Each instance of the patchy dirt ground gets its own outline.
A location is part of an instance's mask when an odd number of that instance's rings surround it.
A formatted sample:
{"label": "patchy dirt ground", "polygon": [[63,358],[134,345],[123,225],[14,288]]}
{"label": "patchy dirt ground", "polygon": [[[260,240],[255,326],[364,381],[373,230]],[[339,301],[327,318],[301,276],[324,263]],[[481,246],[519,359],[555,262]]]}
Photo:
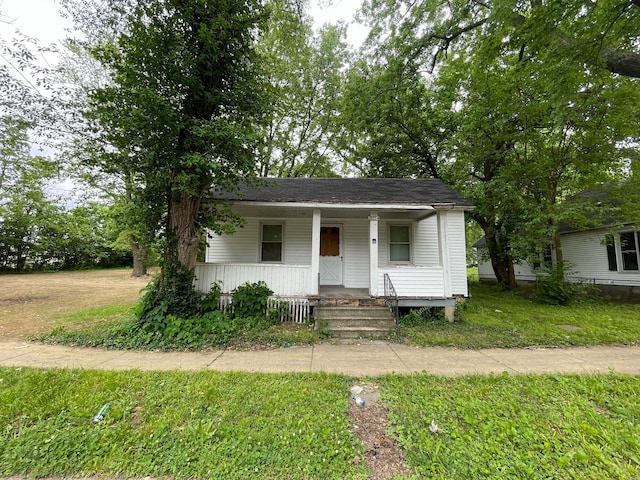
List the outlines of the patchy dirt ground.
{"label": "patchy dirt ground", "polygon": [[371,473],[370,480],[382,480],[411,475],[411,470],[407,467],[402,450],[396,441],[388,435],[388,416],[384,404],[379,401],[379,385],[370,383],[358,383],[364,389],[359,395],[366,401],[365,405],[361,406],[352,401],[349,402],[348,414],[351,424],[350,429],[353,434],[359,438],[365,449],[364,458],[356,461],[364,461]]}
{"label": "patchy dirt ground", "polygon": [[64,318],[70,314],[96,307],[133,304],[140,298],[140,290],[148,284],[150,277],[132,278],[130,269],[116,269],[112,270],[26,274],[0,274],[0,338],[21,338],[36,333],[47,332],[56,327],[70,323]]}

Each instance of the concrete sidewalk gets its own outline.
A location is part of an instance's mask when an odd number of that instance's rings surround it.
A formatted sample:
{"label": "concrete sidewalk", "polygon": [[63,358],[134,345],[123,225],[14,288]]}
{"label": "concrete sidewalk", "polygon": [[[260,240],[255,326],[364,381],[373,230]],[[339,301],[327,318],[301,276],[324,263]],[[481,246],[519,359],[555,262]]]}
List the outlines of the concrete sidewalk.
{"label": "concrete sidewalk", "polygon": [[380,341],[364,341],[354,344],[322,344],[306,347],[295,347],[261,351],[214,350],[205,352],[155,352],[123,351],[47,345],[16,340],[0,340],[0,366],[9,367],[23,366],[46,368],[76,368],[114,370],[122,369],[159,370],[199,370],[267,372],[326,372],[347,374],[352,376],[377,375],[388,373],[408,374],[422,371],[436,375],[486,374],[508,372],[514,374],[541,373],[604,373],[610,371],[640,375],[640,347],[609,346],[560,348],[462,350],[436,347],[420,348]]}

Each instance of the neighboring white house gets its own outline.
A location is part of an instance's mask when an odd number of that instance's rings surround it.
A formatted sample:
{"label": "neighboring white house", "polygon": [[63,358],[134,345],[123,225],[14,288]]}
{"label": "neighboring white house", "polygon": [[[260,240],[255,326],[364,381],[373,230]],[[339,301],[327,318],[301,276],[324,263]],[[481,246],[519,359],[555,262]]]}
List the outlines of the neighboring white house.
{"label": "neighboring white house", "polygon": [[[640,226],[636,224],[630,224],[616,229],[605,228],[577,231],[565,226],[560,230],[563,258],[569,265],[569,273],[567,279],[577,282],[587,282],[601,286],[608,291],[625,297],[640,296]],[[516,280],[520,282],[534,282],[545,263],[555,262],[556,258],[554,250],[550,248],[535,261],[523,262],[515,265]],[[486,252],[486,245],[483,238],[474,245],[478,252],[478,272],[480,281],[496,281],[495,276]]]}
{"label": "neighboring white house", "polygon": [[196,266],[196,287],[205,293],[217,281],[225,294],[248,282],[264,281],[276,296],[305,299],[311,303],[329,290],[334,295],[359,293],[376,298],[392,295],[395,288],[399,306],[452,306],[458,297],[468,296],[466,269],[464,212],[474,206],[439,179],[329,179],[284,178],[267,180],[256,188],[241,184],[239,194],[214,193],[217,199],[227,201],[235,214],[244,219],[244,226],[231,235],[209,234],[205,262]]}

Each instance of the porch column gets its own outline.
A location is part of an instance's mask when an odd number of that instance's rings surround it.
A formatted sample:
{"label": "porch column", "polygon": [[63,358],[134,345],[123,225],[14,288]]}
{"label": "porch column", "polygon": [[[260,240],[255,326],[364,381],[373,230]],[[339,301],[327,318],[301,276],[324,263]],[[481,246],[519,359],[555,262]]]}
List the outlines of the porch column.
{"label": "porch column", "polygon": [[311,265],[310,294],[315,295],[319,294],[319,283],[320,261],[320,240],[321,218],[321,209],[313,209],[312,226],[312,246]]}
{"label": "porch column", "polygon": [[448,238],[448,225],[447,210],[438,210],[437,213],[438,239],[439,239],[438,244],[440,263],[443,269],[443,279],[444,295],[448,298],[452,297],[451,273],[450,268],[450,260]]}
{"label": "porch column", "polygon": [[371,211],[368,218],[370,222],[369,234],[370,256],[370,264],[369,269],[370,273],[369,288],[369,294],[374,297],[379,297],[378,276],[379,275],[378,268],[378,241],[379,243],[378,234],[378,227],[379,219],[377,211]]}

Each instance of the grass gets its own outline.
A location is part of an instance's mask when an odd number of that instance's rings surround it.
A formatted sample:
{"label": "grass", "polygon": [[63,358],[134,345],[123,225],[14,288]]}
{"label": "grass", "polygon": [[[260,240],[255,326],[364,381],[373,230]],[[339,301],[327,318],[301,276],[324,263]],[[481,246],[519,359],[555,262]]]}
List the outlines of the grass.
{"label": "grass", "polygon": [[[361,447],[349,432],[346,412],[349,388],[348,377],[318,374],[310,375],[290,374],[270,375],[206,372],[191,373],[175,372],[151,373],[135,371],[123,372],[17,369],[0,369],[0,475],[27,475],[32,477],[97,475],[127,477],[146,477],[251,479],[366,478],[364,466],[354,464],[354,458],[361,454]],[[103,420],[95,425],[91,419],[107,401],[111,405]]]}
{"label": "grass", "polygon": [[401,327],[399,337],[404,341],[421,346],[454,346],[460,348],[494,348],[544,346],[566,346],[606,344],[636,344],[640,338],[640,318],[638,314],[638,305],[620,303],[601,298],[578,300],[567,306],[546,305],[535,301],[530,291],[505,292],[492,285],[476,284],[471,286],[472,298],[461,307],[462,313],[453,324],[441,319],[427,319],[418,325]]}
{"label": "grass", "polygon": [[[386,376],[381,381],[384,398],[388,405],[395,434],[406,453],[409,463],[421,478],[450,479],[464,478],[591,479],[613,478],[620,479],[640,479],[640,405],[637,401],[640,390],[640,377],[615,374],[591,376],[583,375],[504,376],[476,376],[445,378],[426,375],[402,376]],[[433,434],[429,427],[434,420],[439,431]]]}
{"label": "grass", "polygon": [[[342,375],[225,373],[206,371],[193,373],[171,372],[44,370],[25,368],[0,368],[0,475],[133,477],[214,478],[364,479],[369,474],[355,457],[362,457],[362,447],[350,431],[346,414],[349,389],[354,380]],[[370,379],[378,383],[389,412],[393,435],[398,439],[417,478],[491,478],[635,479],[640,477],[640,377],[613,373],[597,375],[493,376],[438,377],[424,374],[407,376],[391,375]],[[94,424],[91,419],[106,402],[111,403],[103,421]],[[438,434],[429,430],[433,419],[438,425]]]}

